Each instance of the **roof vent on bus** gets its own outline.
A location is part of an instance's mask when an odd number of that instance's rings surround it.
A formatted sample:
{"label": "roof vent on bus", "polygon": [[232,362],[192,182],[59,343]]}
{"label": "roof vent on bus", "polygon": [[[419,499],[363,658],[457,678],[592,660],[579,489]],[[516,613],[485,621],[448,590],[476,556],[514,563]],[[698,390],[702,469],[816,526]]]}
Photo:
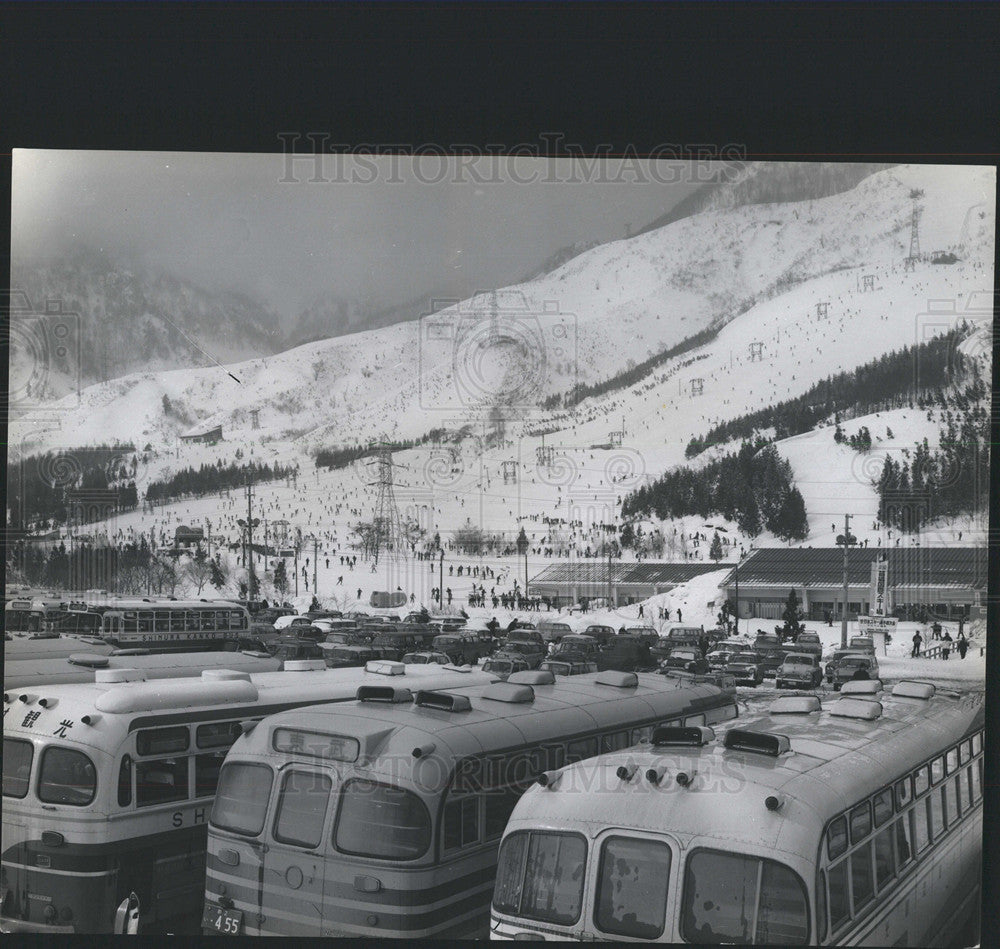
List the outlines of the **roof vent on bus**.
{"label": "roof vent on bus", "polygon": [[363,685],[358,687],[356,697],[358,701],[381,702],[394,704],[413,703],[413,695],[411,690],[407,688],[388,686]]}
{"label": "roof vent on bus", "polygon": [[449,663],[443,666],[443,668],[449,671],[464,673],[471,673],[473,670],[471,665],[468,664],[460,665]]}
{"label": "roof vent on bus", "polygon": [[551,671],[543,670],[526,670],[513,673],[508,677],[507,682],[520,685],[527,685],[531,686],[540,685],[550,685],[555,683],[555,676]]}
{"label": "roof vent on bus", "polygon": [[131,656],[140,655],[144,656],[150,654],[149,648],[135,647],[129,648],[117,648],[112,650],[111,655],[114,656]]}
{"label": "roof vent on bus", "polygon": [[874,695],[883,690],[883,685],[880,679],[873,679],[869,680],[849,680],[841,685],[841,696],[852,695]]}
{"label": "roof vent on bus", "polygon": [[672,747],[687,746],[700,747],[714,740],[715,736],[714,730],[708,727],[700,726],[658,726],[653,729],[651,740],[652,745],[658,747]]}
{"label": "roof vent on bus", "polygon": [[371,660],[366,663],[365,668],[366,672],[389,676],[402,675],[406,673],[405,665],[400,662],[381,660]]}
{"label": "roof vent on bus", "polygon": [[141,681],[145,681],[145,675],[141,670],[124,668],[119,668],[115,669],[95,669],[95,682],[99,684],[115,684]]}
{"label": "roof vent on bus", "polygon": [[[249,681],[224,681],[212,682],[195,679],[179,679],[157,680],[140,688],[132,684],[110,689],[97,697],[94,707],[99,711],[110,713],[132,713],[142,711],[233,705],[251,705],[259,700],[258,689]],[[108,674],[117,673],[123,670],[104,670]],[[99,670],[94,675],[101,676],[103,671]]]}
{"label": "roof vent on bus", "polygon": [[89,654],[71,654],[67,660],[70,664],[97,669],[107,667],[109,663],[108,657],[103,655]]}
{"label": "roof vent on bus", "polygon": [[481,698],[513,704],[533,703],[535,695],[533,688],[529,685],[520,685],[508,682],[495,682],[485,687],[481,694]]}
{"label": "roof vent on bus", "polygon": [[773,701],[769,710],[772,715],[779,714],[807,714],[821,711],[821,703],[818,697],[813,695],[803,695],[801,696],[784,696]]}
{"label": "roof vent on bus", "polygon": [[859,698],[847,697],[839,700],[830,707],[830,716],[849,718],[870,721],[877,719],[882,715],[883,708],[881,703],[867,698]]}
{"label": "roof vent on bus", "polygon": [[325,670],[327,667],[324,659],[291,659],[283,661],[283,670],[287,672],[300,672]]}
{"label": "roof vent on bus", "polygon": [[892,693],[892,697],[911,698],[925,700],[932,698],[935,693],[935,686],[931,684],[909,680],[902,680],[893,687]]}
{"label": "roof vent on bus", "polygon": [[471,711],[471,704],[467,696],[429,690],[421,690],[416,693],[415,702],[417,706],[453,712]]}
{"label": "roof vent on bus", "polygon": [[201,676],[202,680],[219,681],[251,681],[250,674],[244,671],[239,671],[224,669],[210,669],[202,671]]}
{"label": "roof vent on bus", "polygon": [[605,670],[597,674],[595,678],[595,683],[620,688],[635,688],[638,684],[638,678],[635,672],[623,672],[612,670]]}
{"label": "roof vent on bus", "polygon": [[790,750],[790,743],[787,736],[742,729],[732,729],[725,735],[724,747],[728,750],[757,753],[776,757]]}

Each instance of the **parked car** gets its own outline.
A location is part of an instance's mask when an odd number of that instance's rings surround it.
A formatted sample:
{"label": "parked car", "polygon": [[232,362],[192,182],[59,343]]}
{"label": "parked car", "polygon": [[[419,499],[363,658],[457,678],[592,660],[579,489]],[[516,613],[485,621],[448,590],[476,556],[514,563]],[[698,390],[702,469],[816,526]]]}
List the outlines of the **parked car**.
{"label": "parked car", "polygon": [[795,652],[786,654],[784,659],[776,674],[776,688],[794,688],[811,689],[819,687],[823,680],[823,672],[818,663],[815,656],[810,653],[803,653]]}
{"label": "parked car", "polygon": [[568,623],[559,621],[543,620],[538,623],[537,630],[544,642],[559,641],[562,637],[573,633],[573,629]]}
{"label": "parked car", "polygon": [[466,626],[467,622],[464,617],[447,615],[443,616],[431,615],[431,622],[438,624],[444,632],[460,629]]}
{"label": "parked car", "polygon": [[609,625],[593,624],[583,629],[582,634],[594,638],[600,645],[604,645],[616,635],[615,629]]}
{"label": "parked car", "polygon": [[358,624],[357,620],[345,618],[334,618],[336,619],[321,620],[314,624],[321,628],[325,629],[329,632],[341,630],[354,630],[358,629]]}
{"label": "parked car", "polygon": [[596,662],[573,659],[553,658],[544,661],[540,664],[539,670],[550,671],[557,676],[568,676],[598,671]]}
{"label": "parked car", "polygon": [[597,661],[598,669],[602,671],[609,670],[628,672],[651,671],[656,669],[657,664],[650,654],[649,646],[646,641],[637,637],[619,634],[603,649],[598,654]]}
{"label": "parked car", "polygon": [[852,651],[868,653],[875,656],[875,647],[873,638],[870,636],[853,636],[849,642],[849,647]]}
{"label": "parked car", "polygon": [[490,654],[490,644],[469,633],[457,632],[439,634],[433,638],[431,645],[434,650],[448,655],[452,662],[459,664],[477,664],[481,658]]}
{"label": "parked car", "polygon": [[430,646],[435,634],[435,630],[424,627],[422,632],[417,632],[412,628],[403,631],[396,629],[384,629],[378,632],[372,640],[372,646],[381,649],[384,654],[383,658],[399,661],[406,652],[417,651],[422,651]]}
{"label": "parked car", "polygon": [[595,661],[600,649],[599,642],[592,637],[580,634],[573,634],[563,637],[550,654],[551,659],[575,659],[583,661]]}
{"label": "parked car", "polygon": [[486,661],[482,667],[483,671],[490,673],[505,681],[513,672],[525,671],[531,668],[528,662],[522,657],[511,655],[498,655],[486,659]]}
{"label": "parked car", "polygon": [[777,634],[758,631],[752,647],[758,658],[758,662],[761,667],[763,675],[767,677],[775,675],[783,660],[785,652],[790,651],[788,647],[784,647],[780,638]]}
{"label": "parked car", "polygon": [[318,611],[309,611],[304,614],[306,616],[312,621],[321,619],[325,620],[330,619],[339,619],[343,617],[343,612],[336,610],[322,610]]}
{"label": "parked car", "polygon": [[545,641],[542,634],[536,630],[519,628],[508,632],[504,640],[505,643],[516,642],[524,642],[536,644],[544,650],[545,645]]}
{"label": "parked car", "polygon": [[728,663],[730,657],[736,650],[724,647],[720,647],[712,650],[705,657],[709,664],[710,669],[715,670],[723,670]]}
{"label": "parked car", "polygon": [[635,637],[641,639],[650,647],[656,643],[659,638],[659,634],[653,626],[635,625],[635,626],[626,626],[624,635]]}
{"label": "parked car", "polygon": [[696,674],[703,674],[710,671],[709,663],[701,654],[698,648],[684,646],[674,648],[669,655],[660,665],[661,670],[666,669],[679,669]]}
{"label": "parked car", "polygon": [[833,671],[832,682],[834,690],[838,691],[845,682],[855,679],[880,679],[880,674],[877,660],[873,654],[859,653],[844,655],[837,663]]}
{"label": "parked car", "polygon": [[271,644],[269,651],[272,657],[281,661],[304,659],[325,659],[324,650],[314,641],[297,638],[282,637]]}
{"label": "parked car", "polygon": [[668,658],[672,650],[680,645],[685,646],[690,644],[673,642],[668,636],[660,636],[656,642],[650,646],[650,650],[651,656],[660,664]]}
{"label": "parked car", "polygon": [[703,627],[677,622],[667,626],[661,635],[661,639],[666,639],[669,644],[668,650],[676,646],[687,646],[700,648],[702,640],[705,636]]}
{"label": "parked car", "polygon": [[281,631],[293,626],[310,626],[312,622],[311,618],[305,615],[297,614],[285,614],[277,618],[273,624],[273,629]]}
{"label": "parked car", "polygon": [[819,663],[822,656],[822,644],[817,633],[809,631],[803,631],[798,636],[793,646],[795,653],[808,653],[814,655]]}
{"label": "parked car", "polygon": [[379,648],[368,645],[334,645],[324,650],[324,657],[328,668],[353,668],[365,666],[368,661],[383,659],[393,659],[397,657],[385,655],[385,651]]}
{"label": "parked car", "polygon": [[530,669],[536,669],[546,657],[544,647],[534,642],[514,641],[508,641],[490,658],[513,657],[520,658],[527,662]]}
{"label": "parked car", "polygon": [[828,660],[825,665],[824,670],[826,680],[829,684],[833,684],[833,678],[836,667],[845,657],[856,655],[868,655],[866,653],[849,648],[838,648],[828,655]]}
{"label": "parked car", "polygon": [[448,665],[452,664],[452,660],[445,653],[434,651],[428,651],[426,652],[412,652],[404,654],[401,661],[405,664],[429,664]]}
{"label": "parked car", "polygon": [[731,655],[728,662],[723,671],[728,674],[733,676],[738,685],[749,685],[755,687],[761,684],[764,678],[759,656],[754,650],[744,650]]}

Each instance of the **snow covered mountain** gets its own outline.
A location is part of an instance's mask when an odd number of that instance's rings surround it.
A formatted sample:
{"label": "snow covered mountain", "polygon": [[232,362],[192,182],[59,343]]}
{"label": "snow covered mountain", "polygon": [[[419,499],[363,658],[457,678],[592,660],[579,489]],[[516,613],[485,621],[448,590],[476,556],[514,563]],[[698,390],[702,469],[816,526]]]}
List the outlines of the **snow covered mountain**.
{"label": "snow covered mountain", "polygon": [[[152,446],[138,486],[182,466],[231,459],[237,445],[260,460],[300,463],[313,503],[303,500],[302,487],[275,486],[270,504],[290,520],[295,509],[315,525],[334,497],[358,510],[371,508],[374,495],[363,467],[316,471],[311,456],[320,448],[419,438],[434,428],[472,427],[472,435],[444,454],[432,444],[398,453],[397,496],[434,526],[452,530],[469,516],[490,529],[509,529],[513,517],[613,511],[623,493],[674,465],[685,464],[685,445],[713,425],[799,394],[830,375],[951,329],[961,318],[985,326],[992,318],[990,298],[978,295],[993,288],[995,174],[990,167],[896,166],[866,177],[852,189],[821,199],[708,210],[646,234],[591,249],[534,281],[465,301],[430,318],[311,343],[271,356],[220,367],[134,374],[84,389],[78,406],[74,397],[13,422],[11,442],[29,451],[117,440]],[[855,454],[819,430],[776,446],[790,462],[809,511],[810,543],[829,544],[837,480],[857,487],[857,514],[864,517],[872,504],[871,478],[857,475]],[[640,378],[564,409],[555,401],[579,383],[597,384],[699,332],[701,342],[653,367]],[[913,190],[921,190],[920,242],[924,251],[952,250],[958,260],[949,266],[923,261],[907,271]],[[937,433],[937,423],[911,414],[888,421],[899,442]],[[177,444],[187,424],[222,425],[224,441],[217,446]],[[864,424],[881,436],[886,420],[854,419],[847,431]],[[210,501],[183,502],[192,516]],[[543,438],[553,464],[541,464]]]}

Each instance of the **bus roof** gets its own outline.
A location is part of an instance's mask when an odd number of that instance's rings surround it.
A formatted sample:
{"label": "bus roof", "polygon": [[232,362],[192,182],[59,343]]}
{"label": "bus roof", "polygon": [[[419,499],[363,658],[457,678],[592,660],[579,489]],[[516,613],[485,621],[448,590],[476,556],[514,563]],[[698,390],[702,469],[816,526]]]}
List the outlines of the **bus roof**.
{"label": "bus roof", "polygon": [[[666,718],[722,702],[725,693],[714,685],[686,683],[654,674],[638,674],[635,687],[622,687],[609,683],[621,674],[587,673],[570,677],[554,677],[554,683],[526,685],[515,682],[449,688],[446,694],[468,700],[467,709],[455,711],[408,702],[353,702],[304,708],[273,716],[237,742],[232,754],[272,755],[270,734],[278,727],[357,737],[363,742],[373,778],[382,768],[398,780],[409,773],[421,792],[432,793],[446,786],[454,761],[467,757],[538,745],[546,741],[571,739],[575,735],[655,717]],[[436,766],[424,766],[411,752],[434,743]],[[530,701],[502,700],[490,697],[494,694],[528,698],[533,691]]]}
{"label": "bus roof", "polygon": [[[927,757],[932,746],[960,740],[976,721],[983,727],[982,695],[958,698],[940,693],[929,700],[897,698],[881,693],[882,715],[871,721],[832,715],[839,702],[829,702],[822,711],[805,714],[764,714],[715,726],[715,739],[702,746],[653,748],[647,745],[607,754],[565,767],[551,789],[534,786],[519,801],[507,831],[538,825],[590,834],[609,826],[681,832],[702,838],[715,838],[728,850],[749,842],[755,848],[795,853],[812,852],[826,820],[854,802],[889,785],[892,780]],[[731,728],[785,735],[791,750],[778,756],[723,748],[723,734]],[[654,788],[643,776],[649,767],[665,767],[671,776],[683,771],[694,778],[686,789],[672,780]],[[765,798],[778,792],[783,800],[780,812],[773,814],[765,807]],[[617,777],[618,767],[636,765],[636,777],[627,782]]]}

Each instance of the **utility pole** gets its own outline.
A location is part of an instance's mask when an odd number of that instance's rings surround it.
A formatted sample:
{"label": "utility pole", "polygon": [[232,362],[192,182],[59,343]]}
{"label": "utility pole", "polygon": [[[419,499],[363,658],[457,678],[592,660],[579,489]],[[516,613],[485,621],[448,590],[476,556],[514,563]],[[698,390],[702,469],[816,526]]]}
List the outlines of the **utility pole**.
{"label": "utility pole", "polygon": [[211,560],[211,520],[206,518],[207,545],[208,553],[208,559]]}
{"label": "utility pole", "polygon": [[438,593],[439,607],[439,611],[443,611],[443,574],[444,552],[443,547],[439,547],[440,560],[439,579],[439,589]]}
{"label": "utility pole", "polygon": [[739,556],[737,558],[734,577],[735,581],[735,594],[734,627],[735,635],[739,636],[739,565],[740,561]]}
{"label": "utility pole", "polygon": [[268,545],[269,541],[268,522],[266,518],[264,520],[265,534],[264,557],[265,573],[268,568]]}
{"label": "utility pole", "polygon": [[317,580],[318,572],[318,536],[314,536],[314,582],[313,591],[315,597],[318,592]]}
{"label": "utility pole", "polygon": [[848,640],[847,635],[848,588],[848,554],[850,539],[849,523],[851,515],[845,513],[845,526],[843,542],[844,547],[843,566],[843,609],[841,629],[841,648],[846,649]]}

